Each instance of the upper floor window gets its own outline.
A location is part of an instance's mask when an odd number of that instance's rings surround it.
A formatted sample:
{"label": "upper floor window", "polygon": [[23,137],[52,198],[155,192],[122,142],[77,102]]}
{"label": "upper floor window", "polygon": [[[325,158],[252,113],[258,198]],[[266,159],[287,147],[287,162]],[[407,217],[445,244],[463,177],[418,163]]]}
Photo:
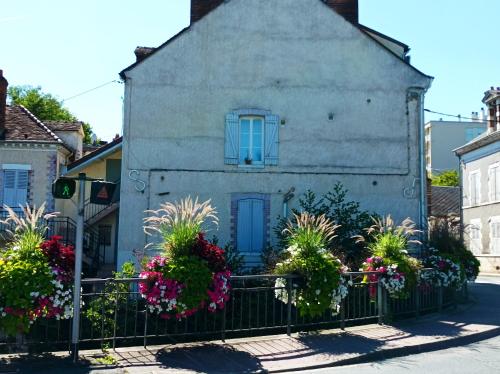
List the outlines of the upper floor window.
{"label": "upper floor window", "polygon": [[500,164],[497,163],[490,166],[488,171],[489,183],[488,182],[489,188],[489,197],[490,201],[500,201]]}
{"label": "upper floor window", "polygon": [[224,162],[227,164],[253,166],[274,165],[278,165],[278,153],[279,135],[278,116],[271,114],[271,111],[255,109],[242,109],[227,114],[225,128],[225,158]]}
{"label": "upper floor window", "polygon": [[260,117],[240,117],[239,138],[239,164],[258,165],[263,163],[264,133],[264,118]]}
{"label": "upper floor window", "polygon": [[481,200],[480,193],[480,173],[479,171],[475,171],[471,173],[470,174],[469,180],[470,186],[469,184],[470,192],[470,205],[472,206],[477,205],[479,204]]}

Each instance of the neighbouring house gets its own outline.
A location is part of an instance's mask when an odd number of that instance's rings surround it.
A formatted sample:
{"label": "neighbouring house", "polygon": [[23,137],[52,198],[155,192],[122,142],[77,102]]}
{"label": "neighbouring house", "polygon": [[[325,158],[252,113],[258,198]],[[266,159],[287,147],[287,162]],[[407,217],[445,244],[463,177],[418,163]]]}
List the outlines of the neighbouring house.
{"label": "neighbouring house", "polygon": [[492,88],[486,92],[483,101],[488,106],[488,129],[483,135],[456,149],[455,152],[459,159],[462,191],[461,205],[463,226],[465,230],[465,242],[481,262],[481,272],[500,273],[500,127],[500,88]]}
{"label": "neighbouring house", "polygon": [[[248,264],[257,263],[265,246],[276,244],[273,229],[279,216],[289,207],[297,206],[298,196],[309,189],[319,194],[329,191],[337,181],[350,190],[350,197],[361,202],[363,208],[383,214],[391,213],[397,219],[410,217],[423,227],[427,223],[426,168],[424,153],[424,96],[433,79],[410,65],[406,45],[358,23],[358,0],[191,0],[191,25],[157,48],[139,47],[136,52],[137,61],[119,73],[125,83],[123,148],[118,265],[130,259],[153,239],[143,234],[142,223],[145,209],[158,209],[160,202],[177,200],[189,195],[211,200],[218,211],[220,221],[217,235],[221,244],[231,242],[244,254]],[[296,198],[290,199],[292,187]]]}
{"label": "neighbouring house", "polygon": [[[79,173],[85,173],[87,177],[117,183],[117,187],[110,204],[104,205],[90,203],[91,182],[87,182],[85,188],[87,197],[84,204],[84,217],[85,227],[84,240],[87,250],[83,257],[83,262],[101,277],[110,276],[116,266],[118,223],[118,215],[119,211],[122,147],[122,138],[118,137],[67,166],[67,170],[63,177],[78,177]],[[66,217],[77,217],[77,193],[70,200],[58,200],[60,209]]]}
{"label": "neighbouring house", "polygon": [[486,131],[487,127],[484,110],[481,115],[477,112],[472,113],[473,121],[429,121],[425,126],[425,142],[426,148],[425,153],[427,169],[429,176],[441,173],[448,170],[454,170],[458,171],[459,167],[457,158],[453,152],[453,150],[471,141]]}
{"label": "neighbouring house", "polygon": [[8,82],[0,69],[0,215],[3,210],[3,205],[7,205],[15,209],[20,209],[19,205],[39,206],[46,201],[48,211],[53,211],[55,207],[55,202],[52,196],[51,189],[52,183],[62,172],[68,163],[76,157],[78,146],[73,143],[67,143],[57,131],[38,119],[23,106],[6,104]]}

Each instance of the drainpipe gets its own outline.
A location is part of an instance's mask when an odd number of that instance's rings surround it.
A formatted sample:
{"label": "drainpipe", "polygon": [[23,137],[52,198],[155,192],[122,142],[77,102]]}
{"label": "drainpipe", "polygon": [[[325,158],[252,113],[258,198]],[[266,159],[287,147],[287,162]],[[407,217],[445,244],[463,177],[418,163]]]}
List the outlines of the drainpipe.
{"label": "drainpipe", "polygon": [[463,166],[463,162],[461,156],[462,155],[457,155],[459,160],[459,189],[460,197],[459,201],[460,221],[460,240],[463,244],[464,240],[464,227],[463,206],[463,172],[462,168]]}
{"label": "drainpipe", "polygon": [[422,241],[426,242],[428,233],[427,230],[428,221],[427,212],[427,174],[425,158],[425,134],[424,111],[424,97],[426,89],[422,87],[410,87],[408,90],[408,95],[418,95],[418,125],[419,147],[419,152],[418,163],[420,184],[419,215],[419,226],[422,231]]}

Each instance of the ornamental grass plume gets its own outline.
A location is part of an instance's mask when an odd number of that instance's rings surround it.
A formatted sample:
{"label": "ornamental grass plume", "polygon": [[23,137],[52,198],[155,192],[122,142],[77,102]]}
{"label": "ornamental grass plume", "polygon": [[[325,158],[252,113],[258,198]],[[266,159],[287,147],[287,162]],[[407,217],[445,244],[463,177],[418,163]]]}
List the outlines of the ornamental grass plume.
{"label": "ornamental grass plume", "polygon": [[7,226],[14,225],[14,230],[7,229],[5,230],[10,237],[10,241],[14,242],[21,248],[28,246],[32,248],[38,245],[42,242],[48,227],[43,221],[56,217],[59,213],[45,213],[45,202],[38,209],[34,205],[32,209],[27,203],[25,207],[20,204],[23,214],[16,213],[11,207],[4,205],[3,207],[8,213],[6,220],[0,220],[0,224],[4,224]]}
{"label": "ornamental grass plume", "polygon": [[288,244],[305,250],[318,249],[324,249],[328,246],[332,239],[336,237],[335,230],[340,226],[336,225],[323,214],[319,216],[315,216],[307,212],[303,212],[299,215],[294,214],[295,222],[289,220],[282,234],[288,235]]}
{"label": "ornamental grass plume", "polygon": [[190,249],[195,243],[204,223],[211,223],[217,225],[218,221],[216,209],[211,206],[211,199],[199,204],[197,197],[194,201],[190,196],[174,203],[168,202],[160,205],[160,209],[156,210],[146,210],[145,213],[152,215],[144,219],[144,232],[149,235],[160,233],[164,242],[164,249],[169,253],[173,255],[182,254],[187,254]]}

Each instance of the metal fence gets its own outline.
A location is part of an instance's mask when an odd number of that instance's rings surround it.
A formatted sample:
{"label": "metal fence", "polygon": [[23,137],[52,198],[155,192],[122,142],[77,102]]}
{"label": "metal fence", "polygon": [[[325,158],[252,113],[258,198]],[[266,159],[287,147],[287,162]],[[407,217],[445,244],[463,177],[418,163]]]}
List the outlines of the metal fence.
{"label": "metal fence", "polygon": [[[286,287],[275,287],[276,275],[231,276],[231,297],[223,310],[212,313],[202,310],[190,317],[182,320],[170,319],[166,320],[148,312],[144,300],[138,292],[138,282],[145,281],[139,278],[123,279],[82,279],[82,303],[80,337],[80,348],[94,348],[98,347],[115,348],[120,346],[164,344],[188,341],[225,339],[231,337],[242,337],[326,328],[331,328],[372,323],[389,323],[398,318],[409,317],[440,310],[455,303],[456,295],[451,289],[415,286],[407,299],[391,299],[380,283],[376,281],[365,283],[366,277],[374,272],[351,272],[344,275],[351,282],[348,295],[343,301],[339,313],[333,316],[331,310],[316,318],[302,317],[290,301],[286,304],[275,298],[276,291],[284,290],[291,294],[293,282],[299,277],[291,275],[278,277],[286,279]],[[41,320],[34,325],[29,335],[9,339],[0,337],[0,348],[19,347],[26,349],[51,350],[69,348],[71,321]]]}

